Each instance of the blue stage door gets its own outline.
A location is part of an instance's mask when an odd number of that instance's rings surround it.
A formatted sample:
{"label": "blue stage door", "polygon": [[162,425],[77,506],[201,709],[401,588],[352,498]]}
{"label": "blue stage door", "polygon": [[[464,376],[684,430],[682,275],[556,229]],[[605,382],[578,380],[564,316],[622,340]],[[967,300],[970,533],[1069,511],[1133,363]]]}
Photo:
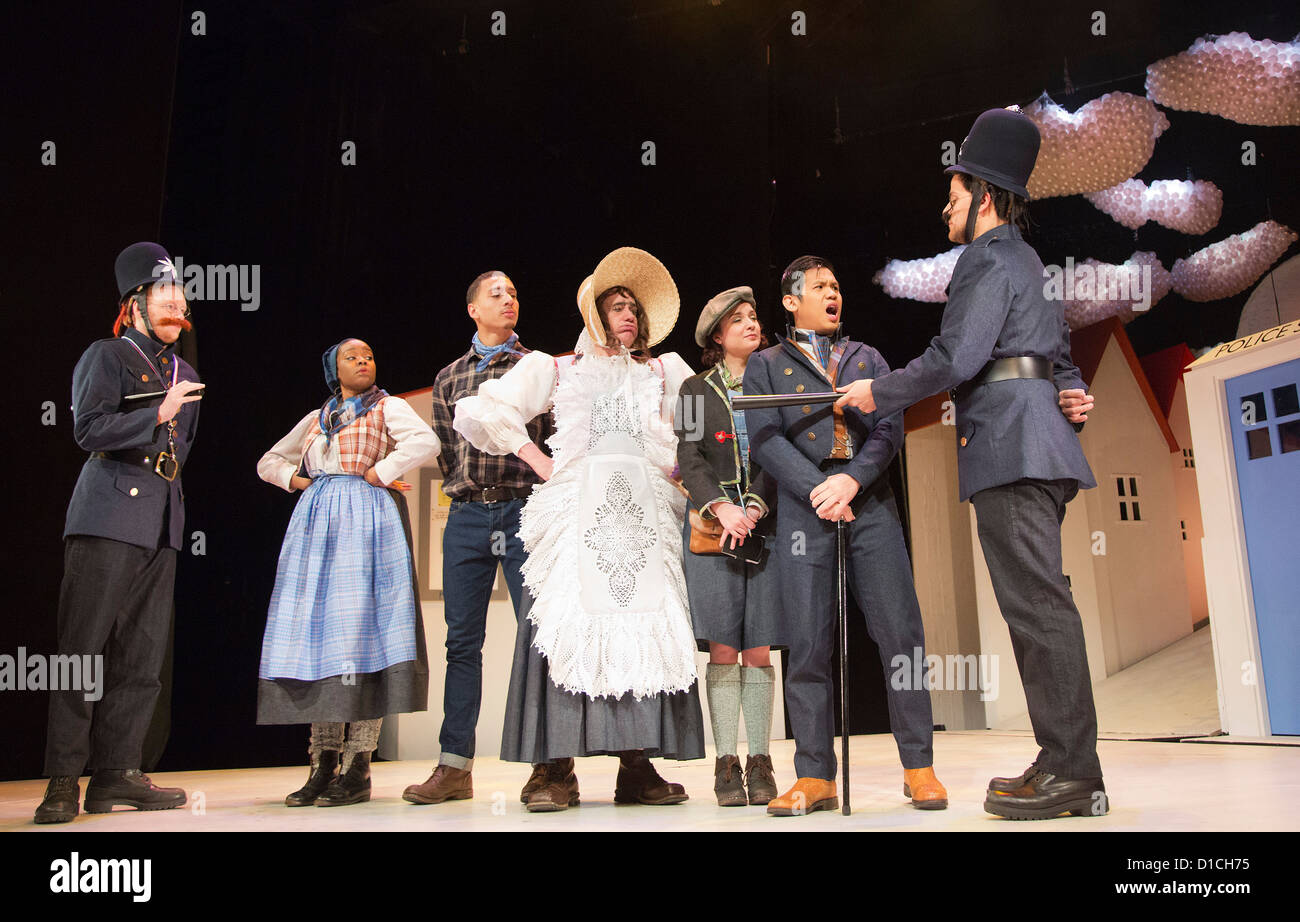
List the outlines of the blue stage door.
{"label": "blue stage door", "polygon": [[1300,736],[1300,398],[1300,358],[1225,381],[1225,388],[1242,509],[1261,658],[1261,666],[1272,733]]}

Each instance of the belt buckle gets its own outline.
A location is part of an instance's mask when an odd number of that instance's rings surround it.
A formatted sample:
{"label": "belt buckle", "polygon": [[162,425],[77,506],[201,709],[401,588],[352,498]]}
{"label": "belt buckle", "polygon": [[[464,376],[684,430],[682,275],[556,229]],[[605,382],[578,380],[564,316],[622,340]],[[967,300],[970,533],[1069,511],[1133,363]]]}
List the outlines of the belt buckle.
{"label": "belt buckle", "polygon": [[499,487],[489,487],[482,490],[482,502],[487,503],[493,503],[501,500],[502,489]]}
{"label": "belt buckle", "polygon": [[170,482],[174,481],[179,472],[179,464],[174,455],[166,451],[161,451],[158,455],[157,461],[155,465],[155,472],[164,479]]}

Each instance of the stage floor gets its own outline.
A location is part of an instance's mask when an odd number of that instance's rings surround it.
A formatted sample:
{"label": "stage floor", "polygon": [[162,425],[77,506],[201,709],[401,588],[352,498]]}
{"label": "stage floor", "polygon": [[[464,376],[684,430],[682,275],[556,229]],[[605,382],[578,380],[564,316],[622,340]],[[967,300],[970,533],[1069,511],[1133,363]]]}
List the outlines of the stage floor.
{"label": "stage floor", "polygon": [[[474,766],[475,799],[430,806],[409,805],[399,797],[407,785],[424,781],[433,766],[426,762],[380,762],[373,766],[373,799],[369,803],[337,808],[285,808],[281,799],[305,780],[306,766],[154,774],[156,784],[183,786],[191,796],[186,809],[144,813],[125,810],[98,816],[81,815],[71,825],[35,826],[30,820],[46,784],[40,780],[0,783],[0,831],[331,831],[348,829],[386,831],[719,831],[774,832],[863,830],[875,831],[1096,832],[1131,831],[1300,830],[1300,745],[1232,745],[1104,740],[1098,744],[1112,806],[1108,817],[1061,818],[1048,822],[1010,822],[983,813],[982,800],[989,777],[1019,773],[1037,751],[1029,735],[998,731],[939,732],[935,734],[936,772],[949,790],[950,807],[943,811],[917,811],[901,795],[901,773],[892,737],[880,734],[852,738],[852,817],[826,812],[801,817],[769,818],[762,807],[718,808],[712,793],[712,759],[680,763],[655,760],[664,777],[684,784],[692,799],[676,807],[614,806],[612,794],[618,765],[611,757],[578,760],[577,770],[583,801],[580,807],[553,814],[527,814],[517,794],[529,774],[528,767],[484,758]],[[771,744],[778,785],[783,790],[793,782],[793,741],[779,740]]]}

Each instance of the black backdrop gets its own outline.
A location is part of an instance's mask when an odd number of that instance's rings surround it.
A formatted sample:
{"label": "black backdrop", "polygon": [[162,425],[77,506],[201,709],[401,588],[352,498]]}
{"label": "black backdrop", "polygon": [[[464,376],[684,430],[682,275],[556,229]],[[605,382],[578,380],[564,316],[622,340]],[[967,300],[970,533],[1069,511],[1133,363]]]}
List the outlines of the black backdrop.
{"label": "black backdrop", "polygon": [[[835,261],[846,296],[846,328],[899,365],[920,352],[936,330],[943,306],[888,299],[870,278],[888,259],[927,256],[949,248],[936,218],[947,193],[939,159],[943,141],[959,142],[979,110],[1032,100],[1045,90],[1070,110],[1110,90],[1143,93],[1144,67],[1211,32],[1290,40],[1300,28],[1291,3],[1140,2],[1109,7],[1105,36],[1092,35],[1094,2],[750,2],[694,0],[568,4],[381,2],[183,3],[146,0],[88,10],[58,3],[5,16],[4,265],[0,283],[21,399],[11,406],[4,454],[11,540],[4,561],[9,604],[0,625],[0,653],[53,652],[64,509],[83,456],[72,443],[68,399],[72,366],[89,341],[107,334],[114,313],[113,256],[131,241],[156,238],[187,263],[260,266],[260,307],[246,312],[233,300],[195,302],[196,329],[184,345],[208,385],[197,446],[186,474],[188,531],[205,533],[206,554],[180,556],[171,733],[160,769],[214,768],[300,762],[304,730],[254,726],[255,677],[275,558],[294,499],[258,481],[253,464],[324,392],[318,355],[344,336],[362,336],[376,348],[381,384],[393,393],[429,386],[437,369],[464,351],[471,331],[461,300],[468,280],[487,268],[505,269],[520,287],[522,339],[533,348],[566,352],[578,334],[574,291],[602,254],[619,245],[643,246],[667,263],[683,295],[682,320],[665,345],[699,366],[691,335],[699,307],[718,289],[752,283],[769,330],[782,322],[775,282],[790,258],[812,251]],[[1287,172],[1300,154],[1297,128],[1264,128],[1166,110],[1172,124],[1140,178],[1210,178],[1225,191],[1223,220],[1205,237],[1190,237],[1147,224],[1135,236],[1079,197],[1035,203],[1033,241],[1047,264],[1073,256],[1122,262],[1134,249],[1156,249],[1164,264],[1267,218],[1300,227],[1300,196]],[[1198,305],[1171,295],[1128,328],[1140,354],[1185,341],[1194,348],[1233,337],[1244,296]],[[38,692],[2,692],[0,709],[9,744],[0,750],[0,779],[39,775],[46,701]],[[857,621],[854,732],[888,729],[875,650]],[[1258,165],[1240,164],[1242,141],[1257,142]],[[43,141],[57,142],[57,164],[40,165]],[[806,13],[807,35],[791,35],[791,11]],[[505,13],[506,35],[492,35],[493,10]],[[356,166],[341,164],[342,144],[355,143]],[[55,426],[41,422],[46,401],[58,408]],[[654,142],[655,165],[643,165],[643,142]],[[207,34],[191,33],[200,10]]]}

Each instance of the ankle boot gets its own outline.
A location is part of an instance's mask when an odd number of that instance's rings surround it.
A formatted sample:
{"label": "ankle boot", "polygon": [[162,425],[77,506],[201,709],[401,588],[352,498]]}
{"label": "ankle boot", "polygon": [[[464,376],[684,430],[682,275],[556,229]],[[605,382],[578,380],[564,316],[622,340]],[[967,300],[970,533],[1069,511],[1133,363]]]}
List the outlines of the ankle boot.
{"label": "ankle boot", "polygon": [[34,822],[40,824],[67,823],[74,819],[79,813],[80,794],[79,779],[75,776],[55,776],[50,779],[42,802],[35,811]]}
{"label": "ankle boot", "polygon": [[665,805],[683,803],[688,797],[682,785],[668,782],[660,776],[650,761],[641,750],[621,752],[614,799],[616,804],[636,803],[654,805]]}
{"label": "ankle boot", "polygon": [[777,796],[778,792],[774,776],[773,766],[769,754],[748,755],[745,770],[745,780],[750,805],[766,805]]}
{"label": "ankle boot", "polygon": [[186,792],[179,788],[162,788],[153,784],[150,778],[139,769],[126,770],[99,770],[93,773],[87,788],[84,806],[88,814],[108,813],[117,805],[129,806],[142,811],[147,811],[178,808],[186,803]]}
{"label": "ankle boot", "polygon": [[312,763],[307,781],[303,787],[287,796],[284,803],[289,807],[298,807],[312,805],[337,777],[339,762],[339,752],[332,750],[324,750],[317,754],[317,759]]}
{"label": "ankle boot", "polygon": [[715,759],[715,780],[714,789],[719,807],[746,806],[747,800],[738,755],[722,755]]}
{"label": "ankle boot", "polygon": [[370,760],[371,752],[359,752],[353,754],[351,763],[347,771],[334,780],[316,800],[316,807],[328,807],[348,805],[369,801],[371,796]]}

